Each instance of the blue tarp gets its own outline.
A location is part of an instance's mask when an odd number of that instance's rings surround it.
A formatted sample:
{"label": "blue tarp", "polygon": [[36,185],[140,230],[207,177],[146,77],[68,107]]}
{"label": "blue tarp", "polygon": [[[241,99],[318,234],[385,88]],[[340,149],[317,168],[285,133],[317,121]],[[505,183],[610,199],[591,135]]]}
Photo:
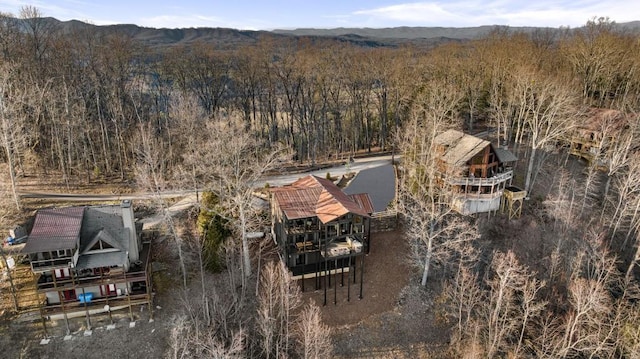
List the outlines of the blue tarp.
{"label": "blue tarp", "polygon": [[93,297],[93,293],[85,293],[83,294],[79,294],[78,297],[80,303],[90,303]]}

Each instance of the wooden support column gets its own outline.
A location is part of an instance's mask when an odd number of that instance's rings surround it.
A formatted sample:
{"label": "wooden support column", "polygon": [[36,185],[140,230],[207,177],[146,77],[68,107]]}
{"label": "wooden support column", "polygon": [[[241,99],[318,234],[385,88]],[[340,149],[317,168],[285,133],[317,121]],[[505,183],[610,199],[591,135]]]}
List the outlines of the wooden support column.
{"label": "wooden support column", "polygon": [[[338,304],[337,303],[337,278],[334,278],[334,305]],[[334,275],[337,276],[337,259],[335,259]]]}
{"label": "wooden support column", "polygon": [[358,256],[354,257],[353,274],[353,282],[356,283],[357,283],[356,277],[357,267],[357,257]]}
{"label": "wooden support column", "polygon": [[83,299],[85,311],[87,326],[87,330],[91,330],[91,325],[90,316],[87,304],[87,300],[86,296],[85,289],[86,288],[82,287]]}
{"label": "wooden support column", "polygon": [[55,274],[55,270],[54,269],[53,278],[54,288],[56,291],[58,295],[62,310],[65,322],[67,333],[65,334],[69,335],[70,333],[70,328],[67,314],[66,309],[64,305],[64,298],[60,291],[57,288],[57,283]]}
{"label": "wooden support column", "polygon": [[324,298],[323,305],[326,306],[327,302],[327,275],[328,277],[326,270],[326,260],[325,258],[324,265],[325,265],[324,270]]}
{"label": "wooden support column", "polygon": [[42,305],[39,305],[39,310],[43,328],[45,338],[48,338],[48,333],[46,325],[46,321],[43,310]]}
{"label": "wooden support column", "polygon": [[325,252],[323,257],[324,261],[323,260],[324,266],[324,298],[323,305],[326,306],[327,302],[327,279],[328,275],[327,270],[327,257],[326,259],[327,253],[327,240],[325,237],[325,243],[324,250]]}
{"label": "wooden support column", "polygon": [[[347,277],[348,293],[347,300],[349,303],[350,299],[350,281],[351,283],[350,277],[348,272]],[[349,261],[349,271],[351,271],[351,267],[352,265],[351,261],[352,259],[352,255],[350,254],[348,259]]]}
{"label": "wooden support column", "polygon": [[[124,279],[125,279],[127,294],[126,292],[128,304],[130,317],[131,322],[135,321],[134,320],[132,307],[131,300],[131,290],[128,282],[126,279],[126,270],[124,273]],[[147,288],[148,293],[149,292],[151,288]]]}
{"label": "wooden support column", "polygon": [[147,292],[147,297],[149,305],[150,317],[150,319],[153,319],[154,315],[153,303],[152,290],[152,286],[153,284],[150,276],[150,272],[148,269],[148,263],[146,268],[145,266],[145,278],[147,282],[146,284]]}
{"label": "wooden support column", "polygon": [[362,299],[363,297],[363,284],[364,266],[364,259],[365,255],[363,253],[361,256],[361,261],[360,280],[360,288],[359,299]]}
{"label": "wooden support column", "polygon": [[320,289],[320,280],[319,276],[320,268],[320,262],[316,262],[315,265],[315,288],[316,290]]}
{"label": "wooden support column", "polygon": [[[367,241],[369,245],[367,246],[367,250],[366,254],[369,254],[371,249],[371,238],[372,240],[371,231],[371,224],[372,220],[370,216],[368,219],[367,217]],[[396,213],[396,220],[397,218],[397,211]]]}

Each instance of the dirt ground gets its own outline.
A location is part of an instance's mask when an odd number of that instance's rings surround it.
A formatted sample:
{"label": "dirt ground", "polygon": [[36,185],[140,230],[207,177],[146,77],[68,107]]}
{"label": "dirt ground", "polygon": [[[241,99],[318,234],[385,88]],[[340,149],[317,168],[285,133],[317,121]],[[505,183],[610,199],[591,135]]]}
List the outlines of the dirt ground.
{"label": "dirt ground", "polygon": [[[437,324],[432,307],[434,294],[417,285],[420,276],[408,266],[408,246],[400,231],[373,233],[371,252],[365,257],[363,292],[363,299],[358,299],[360,287],[360,263],[357,269],[356,282],[348,286],[346,281],[334,291],[335,277],[327,294],[327,305],[323,307],[324,289],[315,290],[313,279],[308,279],[305,284],[304,301],[314,300],[321,308],[323,319],[331,329],[336,358],[416,358],[425,357],[448,338],[448,332]],[[132,326],[128,311],[113,314],[115,329],[108,329],[110,321],[107,315],[91,318],[91,335],[85,335],[87,324],[83,317],[70,320],[71,335],[67,336],[64,321],[48,322],[46,335],[39,320],[29,323],[15,323],[9,315],[9,310],[0,310],[0,358],[88,358],[101,357],[124,358],[163,358],[169,348],[168,339],[172,324],[173,307],[179,305],[179,301],[159,294],[154,303],[154,320],[150,321],[148,308],[136,308],[134,315],[135,325]],[[35,209],[44,204],[34,200],[28,206]],[[7,307],[7,293],[1,293]],[[40,343],[46,336],[49,340],[47,344]],[[350,301],[346,301],[348,288],[350,292]],[[24,188],[35,191],[40,188]],[[337,304],[333,302],[335,293]]]}
{"label": "dirt ground", "polygon": [[[333,301],[335,288],[327,291],[327,305],[322,308],[323,321],[331,327],[335,356],[341,358],[422,358],[433,357],[433,353],[438,351],[449,337],[446,326],[435,320],[436,315],[433,304],[434,292],[428,287],[424,288],[419,285],[419,275],[408,265],[409,247],[405,239],[399,231],[372,233],[371,250],[365,261],[363,297],[360,301],[357,297],[359,286],[359,272],[357,276],[358,283],[351,286],[351,301],[347,302],[346,285],[337,289],[337,305]],[[322,307],[324,300],[324,288],[317,291],[304,293],[304,297],[314,300]],[[314,289],[312,280],[304,289]]]}
{"label": "dirt ground", "polygon": [[0,328],[1,333],[0,346],[3,358],[76,358],[80,359],[104,357],[119,358],[162,358],[167,348],[166,338],[170,329],[167,325],[168,320],[164,320],[162,310],[156,309],[156,316],[159,320],[150,321],[148,311],[141,312],[136,309],[134,327],[127,313],[119,312],[113,314],[114,329],[108,329],[110,321],[107,315],[91,317],[91,329],[90,334],[86,331],[87,325],[84,317],[70,320],[71,334],[67,336],[64,321],[47,322],[47,332],[49,341],[45,345],[40,342],[46,337],[42,326],[40,322],[27,323],[9,323],[3,322]]}
{"label": "dirt ground", "polygon": [[[421,358],[438,349],[448,336],[446,329],[438,325],[430,298],[435,297],[417,284],[418,276],[407,266],[408,246],[400,232],[373,233],[371,253],[366,256],[362,299],[358,299],[360,280],[360,265],[357,274],[357,282],[347,286],[346,273],[344,286],[335,288],[335,280],[327,291],[327,305],[323,307],[324,289],[315,290],[313,279],[307,280],[302,298],[306,301],[312,300],[322,307],[323,320],[331,329],[337,358]],[[90,336],[85,334],[87,324],[84,317],[70,320],[71,335],[66,337],[66,328],[63,321],[46,324],[50,341],[46,344],[39,343],[45,336],[41,323],[11,323],[6,317],[0,326],[0,348],[5,358],[81,358],[102,357],[125,358],[162,358],[169,347],[167,340],[171,327],[171,310],[169,303],[177,304],[169,298],[157,298],[154,307],[154,320],[150,320],[148,308],[137,307],[134,313],[135,326],[131,328],[128,310],[113,314],[115,329],[108,329],[110,321],[107,315],[91,318],[92,331]],[[347,301],[347,288],[351,291],[351,300]],[[335,294],[337,299],[337,305],[332,302]]]}

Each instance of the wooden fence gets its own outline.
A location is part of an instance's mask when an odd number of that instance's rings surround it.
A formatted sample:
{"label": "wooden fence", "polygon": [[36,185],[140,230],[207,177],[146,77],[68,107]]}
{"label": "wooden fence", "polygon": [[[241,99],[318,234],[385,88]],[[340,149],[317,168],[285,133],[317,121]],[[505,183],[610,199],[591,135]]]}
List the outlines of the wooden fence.
{"label": "wooden fence", "polygon": [[371,219],[371,232],[377,232],[392,231],[397,229],[399,220],[398,214],[397,210],[393,209],[380,212],[376,212],[372,214]]}

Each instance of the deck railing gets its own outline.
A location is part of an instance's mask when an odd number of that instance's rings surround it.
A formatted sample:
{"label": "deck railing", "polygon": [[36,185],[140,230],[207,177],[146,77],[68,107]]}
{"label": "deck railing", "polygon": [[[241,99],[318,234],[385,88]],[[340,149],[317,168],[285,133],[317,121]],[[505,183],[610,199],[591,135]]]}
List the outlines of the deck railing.
{"label": "deck railing", "polygon": [[500,173],[495,176],[487,178],[475,177],[468,177],[448,178],[447,183],[454,185],[479,186],[491,186],[503,183],[513,177],[513,172],[514,171],[510,170],[503,173]]}
{"label": "deck railing", "polygon": [[69,256],[69,257],[56,258],[39,260],[31,260],[31,267],[33,272],[45,272],[50,271],[56,269],[66,268],[70,268],[73,262],[73,257]]}
{"label": "deck railing", "polygon": [[503,190],[498,190],[492,193],[482,193],[478,194],[477,192],[463,193],[458,193],[452,194],[452,197],[457,200],[490,200],[501,197],[503,193]]}
{"label": "deck railing", "polygon": [[118,273],[111,273],[107,275],[99,276],[100,275],[79,276],[64,278],[56,278],[55,284],[52,277],[49,277],[52,281],[38,282],[37,286],[38,292],[47,292],[55,287],[58,290],[73,289],[77,287],[85,287],[95,285],[102,285],[126,282],[130,283],[133,282],[145,281],[147,276],[145,271],[131,272],[126,273],[126,275],[121,271]]}

